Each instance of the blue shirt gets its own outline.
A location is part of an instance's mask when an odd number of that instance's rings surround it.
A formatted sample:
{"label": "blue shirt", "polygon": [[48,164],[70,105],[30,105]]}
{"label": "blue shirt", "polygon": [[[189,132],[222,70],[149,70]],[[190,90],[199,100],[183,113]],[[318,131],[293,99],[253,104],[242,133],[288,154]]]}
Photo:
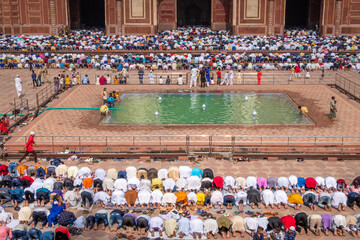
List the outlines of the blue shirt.
{"label": "blue shirt", "polygon": [[108,100],[108,102],[114,102],[114,98],[113,97],[109,97]]}
{"label": "blue shirt", "polygon": [[203,171],[202,170],[198,168],[194,168],[193,170],[192,168],[192,176],[198,176],[201,180],[203,173]]}
{"label": "blue shirt", "polygon": [[24,190],[20,188],[17,188],[10,191],[11,196],[12,195],[18,197],[23,197],[24,195]]}
{"label": "blue shirt", "polygon": [[89,79],[86,75],[82,80],[83,85],[84,84],[88,84],[89,83]]}
{"label": "blue shirt", "polygon": [[283,240],[295,240],[296,236],[296,232],[295,231],[291,234],[287,231],[285,235],[285,239]]}

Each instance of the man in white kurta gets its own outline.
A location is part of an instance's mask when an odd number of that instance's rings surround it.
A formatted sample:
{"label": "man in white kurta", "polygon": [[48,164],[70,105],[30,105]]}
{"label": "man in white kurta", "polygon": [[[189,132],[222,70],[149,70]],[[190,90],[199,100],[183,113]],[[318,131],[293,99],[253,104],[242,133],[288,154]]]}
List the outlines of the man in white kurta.
{"label": "man in white kurta", "polygon": [[15,85],[18,97],[20,98],[22,91],[22,81],[20,77],[18,76],[20,75],[16,75],[15,81]]}
{"label": "man in white kurta", "polygon": [[342,192],[336,192],[331,194],[331,203],[332,207],[337,208],[340,212],[341,210],[345,211],[345,207],[347,203],[347,196]]}
{"label": "man in white kurta", "polygon": [[283,190],[278,190],[274,192],[274,204],[278,206],[279,209],[280,207],[280,205],[283,204],[287,209],[287,205],[288,197],[285,191]]}
{"label": "man in white kurta", "polygon": [[150,192],[147,190],[141,190],[140,192],[139,190],[138,197],[138,201],[141,206],[141,208],[145,208],[144,207],[145,204],[147,208],[150,208],[150,205],[149,205],[151,197],[151,192]]}
{"label": "man in white kurta", "polygon": [[199,71],[198,69],[194,67],[193,69],[192,67],[190,74],[191,74],[190,81],[190,87],[194,86],[195,88],[197,84],[197,76]]}
{"label": "man in white kurta", "polygon": [[265,209],[266,208],[270,205],[271,208],[273,208],[274,200],[274,195],[272,191],[268,189],[266,189],[261,192],[261,197],[262,201],[265,205]]}

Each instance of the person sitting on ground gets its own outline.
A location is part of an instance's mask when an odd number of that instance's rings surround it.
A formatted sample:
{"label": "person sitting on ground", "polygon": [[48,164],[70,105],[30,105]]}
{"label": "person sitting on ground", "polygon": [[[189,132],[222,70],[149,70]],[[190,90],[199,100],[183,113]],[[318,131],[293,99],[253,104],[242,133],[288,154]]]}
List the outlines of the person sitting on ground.
{"label": "person sitting on ground", "polygon": [[108,108],[107,104],[105,104],[100,107],[100,111],[101,115],[107,116],[112,113],[109,111],[109,106]]}
{"label": "person sitting on ground", "polygon": [[303,106],[298,106],[299,111],[300,115],[304,115],[308,114],[308,110],[307,107]]}

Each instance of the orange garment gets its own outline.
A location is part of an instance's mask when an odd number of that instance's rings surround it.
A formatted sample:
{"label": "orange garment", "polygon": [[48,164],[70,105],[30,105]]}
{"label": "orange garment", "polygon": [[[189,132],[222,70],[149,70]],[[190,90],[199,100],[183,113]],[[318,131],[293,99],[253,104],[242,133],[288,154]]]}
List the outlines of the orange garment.
{"label": "orange garment", "polygon": [[25,170],[29,167],[25,165],[18,165],[20,166],[16,166],[18,167],[16,168],[20,175],[24,175],[25,174]]}
{"label": "orange garment", "polygon": [[302,197],[300,194],[292,194],[288,196],[288,202],[294,204],[304,204]]}
{"label": "orange garment", "polygon": [[185,192],[181,191],[176,194],[177,200],[176,198],[176,203],[182,203],[186,205],[188,204],[187,199],[187,194]]}
{"label": "orange garment", "polygon": [[83,181],[83,187],[87,189],[90,189],[93,185],[93,179],[89,178],[85,178]]}
{"label": "orange garment", "polygon": [[128,205],[135,205],[136,200],[138,196],[138,194],[136,190],[130,190],[125,193],[125,198],[127,202]]}

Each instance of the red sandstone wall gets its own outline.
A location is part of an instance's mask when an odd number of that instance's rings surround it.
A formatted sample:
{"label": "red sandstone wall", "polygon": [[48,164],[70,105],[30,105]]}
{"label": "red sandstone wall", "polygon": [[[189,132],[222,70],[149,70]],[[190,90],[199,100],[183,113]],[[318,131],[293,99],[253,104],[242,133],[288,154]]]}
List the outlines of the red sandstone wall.
{"label": "red sandstone wall", "polygon": [[231,25],[231,19],[232,13],[231,15],[232,7],[232,0],[213,0],[212,5],[213,8],[212,13],[212,29],[215,30],[229,29]]}
{"label": "red sandstone wall", "polygon": [[158,0],[158,25],[158,29],[159,31],[164,30],[169,30],[176,29],[177,25],[177,19],[176,4],[176,0]]}
{"label": "red sandstone wall", "polygon": [[340,24],[340,33],[343,34],[359,34],[360,32],[360,0],[343,0],[342,5],[341,17]]}
{"label": "red sandstone wall", "polygon": [[[56,34],[59,29],[70,24],[69,0],[0,0],[0,33],[9,34]],[[158,30],[171,29],[176,29],[176,0],[143,0],[144,5],[144,16],[131,16],[132,12],[131,0],[105,0],[106,4],[106,32],[109,34],[147,34],[154,33]],[[235,34],[247,35],[250,34],[268,34],[267,20],[269,19],[268,5],[270,0],[250,0],[259,2],[259,12],[258,16],[246,17],[247,0],[235,0],[235,6],[233,6],[233,0],[213,0],[212,7],[212,28],[216,30],[221,29],[232,29]],[[338,29],[339,34],[360,34],[360,0],[341,0],[340,21]],[[322,15],[320,22],[320,30],[323,35],[336,35],[336,4],[337,0],[323,0],[321,9]],[[274,0],[272,15],[273,28],[274,34],[282,34],[284,29],[285,9],[285,4],[286,0]]]}

